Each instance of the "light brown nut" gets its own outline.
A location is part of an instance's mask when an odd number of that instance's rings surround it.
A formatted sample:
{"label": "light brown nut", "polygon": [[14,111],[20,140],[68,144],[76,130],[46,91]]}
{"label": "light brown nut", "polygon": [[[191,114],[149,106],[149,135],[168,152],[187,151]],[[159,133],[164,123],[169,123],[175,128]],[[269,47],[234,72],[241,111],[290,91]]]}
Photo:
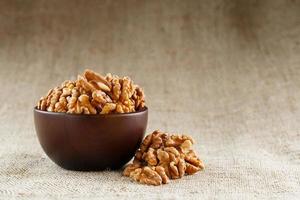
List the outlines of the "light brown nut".
{"label": "light brown nut", "polygon": [[114,103],[106,103],[103,108],[101,112],[99,113],[102,114],[108,114],[114,112],[114,111],[116,108],[116,104]]}
{"label": "light brown nut", "polygon": [[84,90],[88,92],[92,92],[96,90],[96,88],[83,77],[79,75],[78,76],[76,86],[76,87],[80,88],[80,87],[84,89]]}
{"label": "light brown nut", "polygon": [[176,157],[180,156],[180,154],[176,148],[174,147],[165,147],[164,150],[165,151],[169,153],[171,153],[175,155]]}
{"label": "light brown nut", "polygon": [[171,163],[167,162],[163,162],[165,163],[160,163],[159,166],[164,168],[164,170],[166,174],[169,178],[171,178],[171,174],[169,164]]}
{"label": "light brown nut", "polygon": [[141,167],[141,165],[140,164],[136,164],[132,163],[134,164],[128,164],[125,168],[123,172],[123,175],[126,176],[130,176],[130,173],[134,171],[136,169]]}
{"label": "light brown nut", "polygon": [[158,149],[157,152],[157,156],[161,164],[162,163],[169,163],[170,161],[169,153],[168,153],[165,151],[161,149]]}
{"label": "light brown nut", "polygon": [[143,159],[149,164],[147,165],[153,166],[157,165],[157,158],[155,150],[153,148],[149,148],[147,152],[145,154],[144,152]]}
{"label": "light brown nut", "polygon": [[190,140],[193,145],[195,143],[194,139],[190,136],[186,135],[182,134],[184,135],[174,135],[170,137],[176,138],[178,138],[176,139],[182,143],[186,140]]}
{"label": "light brown nut", "polygon": [[171,146],[175,147],[179,147],[185,140],[190,140],[193,145],[194,143],[193,137],[192,139],[190,136],[184,135],[172,135],[166,142],[166,146],[172,147]]}
{"label": "light brown nut", "polygon": [[185,172],[189,175],[191,175],[196,173],[201,170],[200,169],[200,168],[188,163],[186,163],[186,171]]}
{"label": "light brown nut", "polygon": [[162,183],[162,179],[160,175],[154,170],[149,167],[148,168],[147,166],[143,168],[142,173],[141,173],[139,178],[139,182],[150,185],[161,185]]}
{"label": "light brown nut", "polygon": [[112,74],[111,73],[107,73],[105,77],[105,80],[109,82],[111,82],[113,78]]}
{"label": "light brown nut", "polygon": [[147,135],[143,141],[140,147],[140,150],[142,154],[148,149],[151,144],[152,140],[152,134],[148,135]]}
{"label": "light brown nut", "polygon": [[[39,100],[37,104],[37,109],[58,112],[64,112],[82,114],[94,114],[93,110],[90,106],[86,107],[81,107],[81,102],[78,103],[78,97],[83,94],[89,96],[91,106],[95,108],[97,113],[107,114],[110,113],[124,113],[135,112],[138,108],[137,104],[144,104],[144,95],[141,89],[134,85],[132,80],[127,77],[121,78],[107,74],[105,77],[91,70],[85,70],[83,76],[79,75],[76,81],[64,81],[61,85],[61,87],[57,87],[49,91],[47,95]],[[64,108],[64,104],[59,101],[60,97],[65,97],[67,100],[67,108]],[[74,87],[79,94],[75,97],[72,93]],[[102,113],[102,111],[106,103],[114,103],[115,105],[111,104],[107,105]]]}
{"label": "light brown nut", "polygon": [[186,164],[184,160],[183,159],[179,159],[178,165],[178,169],[179,175],[180,178],[184,176],[186,169]]}
{"label": "light brown nut", "polygon": [[44,97],[42,97],[39,101],[37,107],[37,109],[45,111],[47,108],[47,99]]}
{"label": "light brown nut", "polygon": [[104,91],[109,92],[110,90],[109,86],[108,86],[105,84],[101,82],[91,81],[88,82],[93,85],[95,89]]}
{"label": "light brown nut", "polygon": [[97,90],[93,92],[92,95],[93,100],[97,101],[99,104],[103,105],[107,103],[111,103],[112,101],[110,97],[104,92],[100,90]]}
{"label": "light brown nut", "polygon": [[173,162],[170,162],[170,166],[169,164],[171,177],[173,179],[175,179],[179,178],[179,172],[177,167],[175,163],[176,162],[171,161]]}
{"label": "light brown nut", "polygon": [[173,162],[177,165],[180,158],[181,157],[176,156],[172,153],[169,153],[170,161],[171,162]]}
{"label": "light brown nut", "polygon": [[58,101],[55,105],[55,110],[53,111],[58,112],[66,112],[67,110],[67,101],[65,97],[63,96],[62,95],[59,99],[59,103]]}
{"label": "light brown nut", "polygon": [[61,86],[63,88],[69,88],[71,91],[75,86],[75,82],[73,81],[67,80],[63,82]]}
{"label": "light brown nut", "polygon": [[204,169],[204,165],[203,163],[198,157],[186,156],[185,159],[185,161],[197,167],[201,167],[199,168]]}
{"label": "light brown nut", "polygon": [[143,169],[141,168],[136,168],[136,169],[130,172],[129,177],[130,177],[134,180],[136,181],[140,181]]}
{"label": "light brown nut", "polygon": [[131,102],[130,98],[129,100],[122,102],[118,101],[120,102],[117,102],[116,113],[124,113],[135,112],[135,110],[134,105],[129,102]]}
{"label": "light brown nut", "polygon": [[64,90],[61,91],[63,91],[61,96],[64,97],[70,96],[71,94],[72,89],[66,87],[62,89]]}
{"label": "light brown nut", "polygon": [[123,102],[131,98],[133,94],[135,89],[130,78],[128,77],[124,77],[122,82],[122,88],[121,93],[120,100]]}
{"label": "light brown nut", "polygon": [[82,109],[79,102],[78,103],[78,98],[80,94],[78,90],[79,89],[75,87],[75,88],[72,89],[71,94],[72,92],[71,97],[67,97],[68,104],[67,105],[68,109],[67,113],[80,114],[82,113]]}
{"label": "light brown nut", "polygon": [[89,100],[89,96],[87,95],[83,94],[79,96],[78,99],[80,103],[80,104],[83,108],[86,114],[95,114],[97,113],[96,109],[92,106]]}
{"label": "light brown nut", "polygon": [[161,137],[161,134],[155,134],[157,135],[153,135],[152,140],[152,142],[151,147],[156,149],[160,148],[163,143],[163,141]]}
{"label": "light brown nut", "polygon": [[166,173],[164,168],[162,166],[158,166],[156,167],[155,168],[156,172],[159,174],[162,179],[162,183],[165,184],[167,184],[169,181],[169,179]]}
{"label": "light brown nut", "polygon": [[86,81],[91,81],[100,82],[104,84],[110,88],[111,87],[110,83],[106,80],[106,78],[101,75],[100,74],[88,69],[86,69],[84,73],[84,77],[88,80]]}
{"label": "light brown nut", "polygon": [[116,112],[119,113],[125,113],[125,108],[122,103],[118,102],[116,106]]}
{"label": "light brown nut", "polygon": [[135,112],[135,110],[134,101],[130,99],[123,101],[122,104],[122,109],[123,109],[125,113],[131,112]]}
{"label": "light brown nut", "polygon": [[185,153],[185,156],[197,157],[197,156],[195,151],[191,149],[190,151],[189,149],[189,151]]}
{"label": "light brown nut", "polygon": [[88,96],[91,92],[92,91],[87,91],[82,87],[79,85],[77,86],[79,87],[75,86],[77,87],[80,94],[88,94]]}
{"label": "light brown nut", "polygon": [[91,101],[91,105],[96,109],[98,114],[102,111],[103,107],[105,104],[101,104],[98,102],[94,100],[96,99],[92,99]]}
{"label": "light brown nut", "polygon": [[119,100],[121,93],[121,86],[119,78],[115,77],[113,77],[111,81],[112,87],[112,99],[115,100]]}
{"label": "light brown nut", "polygon": [[166,144],[167,147],[175,147],[180,145],[180,142],[179,144],[175,142],[176,141],[171,138],[168,138],[165,144]]}
{"label": "light brown nut", "polygon": [[60,96],[62,93],[63,92],[59,89],[58,89],[54,91],[52,96],[50,100],[50,104],[47,109],[47,111],[52,112],[54,112],[55,108],[55,104],[59,101]]}
{"label": "light brown nut", "polygon": [[145,105],[145,98],[144,91],[137,85],[135,85],[135,89],[136,88],[133,94],[133,96],[132,96],[135,101],[135,106],[136,110],[138,110],[144,107]]}
{"label": "light brown nut", "polygon": [[83,112],[83,107],[81,106],[79,101],[77,101],[76,104],[75,109],[75,113],[78,114],[82,114]]}
{"label": "light brown nut", "polygon": [[[182,135],[170,136],[166,134],[159,131],[155,131],[146,137],[143,141],[139,150],[135,153],[134,163],[136,163],[143,168],[142,172],[137,176],[136,180],[142,183],[156,185],[161,183],[155,182],[145,173],[146,171],[150,172],[155,171],[160,177],[162,183],[167,183],[169,179],[175,179],[183,177],[186,174],[193,174],[199,171],[204,168],[203,162],[198,158],[195,152],[191,149],[193,142],[189,136]],[[170,138],[173,142],[173,146],[166,146],[166,143]],[[144,173],[144,168],[146,170]]]}
{"label": "light brown nut", "polygon": [[188,152],[191,148],[192,146],[192,142],[189,140],[185,140],[180,146],[181,151],[184,153]]}

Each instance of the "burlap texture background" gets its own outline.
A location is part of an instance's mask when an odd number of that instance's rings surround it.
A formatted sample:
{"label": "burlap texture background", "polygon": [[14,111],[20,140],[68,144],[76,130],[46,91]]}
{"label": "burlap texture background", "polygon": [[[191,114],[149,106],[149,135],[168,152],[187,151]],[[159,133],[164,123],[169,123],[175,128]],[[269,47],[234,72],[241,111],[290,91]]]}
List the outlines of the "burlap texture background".
{"label": "burlap texture background", "polygon": [[[47,1],[0,1],[0,8],[0,164],[0,199],[20,198],[45,199],[97,199],[101,198],[114,199],[120,198],[137,199],[211,199],[215,198],[226,199],[279,198],[300,199],[300,17],[300,1],[229,1]],[[63,80],[73,78],[87,67],[106,74],[108,72],[130,76],[146,90],[147,103],[150,110],[148,132],[157,129],[174,132],[191,134],[198,142],[195,147],[206,164],[206,170],[194,176],[189,176],[160,187],[154,187],[137,184],[122,176],[120,171],[92,172],[76,172],[63,170],[50,161],[40,147],[34,129],[32,109],[38,99],[50,88],[60,84]]]}

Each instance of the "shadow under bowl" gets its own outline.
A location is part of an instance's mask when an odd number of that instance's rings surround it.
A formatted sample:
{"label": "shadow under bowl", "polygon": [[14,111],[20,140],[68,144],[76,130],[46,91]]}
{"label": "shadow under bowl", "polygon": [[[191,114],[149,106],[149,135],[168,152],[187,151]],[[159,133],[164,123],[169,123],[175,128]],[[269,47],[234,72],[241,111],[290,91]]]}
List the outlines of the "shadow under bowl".
{"label": "shadow under bowl", "polygon": [[34,121],[37,135],[40,143],[43,149],[50,159],[62,168],[70,170],[89,171],[94,171],[108,169],[119,169],[131,159],[140,145],[144,136],[146,130],[148,118],[148,109],[146,108],[140,111],[132,113],[116,114],[90,115],[84,115],[61,113],[42,111],[34,107]]}

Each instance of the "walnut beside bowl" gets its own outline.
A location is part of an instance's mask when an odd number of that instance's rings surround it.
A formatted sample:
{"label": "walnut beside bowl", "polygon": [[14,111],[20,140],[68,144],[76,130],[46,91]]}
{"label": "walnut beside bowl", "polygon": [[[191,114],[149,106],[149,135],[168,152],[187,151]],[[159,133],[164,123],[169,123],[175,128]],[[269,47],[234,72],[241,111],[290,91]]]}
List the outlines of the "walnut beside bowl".
{"label": "walnut beside bowl", "polygon": [[145,106],[143,110],[132,113],[116,114],[83,115],[51,112],[43,111],[34,108],[34,119],[37,135],[42,148],[52,161],[64,169],[86,171],[94,171],[108,169],[116,169],[120,168],[128,162],[133,157],[143,138],[146,130],[148,118],[148,110]]}

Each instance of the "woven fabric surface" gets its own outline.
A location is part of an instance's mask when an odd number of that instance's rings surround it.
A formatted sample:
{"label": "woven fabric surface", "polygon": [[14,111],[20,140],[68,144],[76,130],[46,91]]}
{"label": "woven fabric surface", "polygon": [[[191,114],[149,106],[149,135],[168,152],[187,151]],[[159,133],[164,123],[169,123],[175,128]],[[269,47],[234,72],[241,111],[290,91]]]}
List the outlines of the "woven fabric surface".
{"label": "woven fabric surface", "polygon": [[[196,199],[300,199],[300,11],[299,1],[277,1],[88,1],[77,1],[73,3],[65,1],[0,1],[0,83],[2,87],[0,97],[0,199]],[[82,73],[86,67],[104,74],[109,72],[123,76],[128,75],[145,90],[149,109],[149,118],[147,134],[157,129],[168,132],[190,134],[197,142],[194,147],[207,168],[195,175],[172,181],[166,185],[156,187],[138,184],[121,175],[121,171],[87,172],[67,171],[54,164],[43,151],[36,136],[33,120],[33,108],[39,98],[51,88],[58,85],[66,79],[75,79],[77,74]]]}

